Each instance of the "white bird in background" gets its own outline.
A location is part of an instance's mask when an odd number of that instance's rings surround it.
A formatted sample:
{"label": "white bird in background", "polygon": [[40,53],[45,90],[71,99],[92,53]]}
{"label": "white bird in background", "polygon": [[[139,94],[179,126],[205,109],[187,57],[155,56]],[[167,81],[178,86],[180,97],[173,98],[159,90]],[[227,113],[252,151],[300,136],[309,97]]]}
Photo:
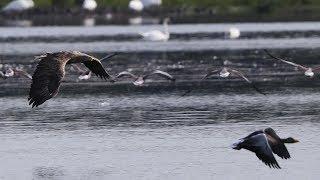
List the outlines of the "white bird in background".
{"label": "white bird in background", "polygon": [[168,41],[168,40],[170,37],[169,29],[168,28],[168,24],[169,18],[166,18],[163,23],[164,27],[164,32],[157,30],[153,30],[148,32],[142,33],[139,34],[143,37],[144,40],[151,41]]}
{"label": "white bird in background", "polygon": [[84,0],[82,7],[84,9],[91,11],[95,10],[97,6],[97,4],[95,0]]}
{"label": "white bird in background", "polygon": [[129,8],[135,11],[140,12],[142,11],[144,7],[143,3],[139,0],[131,0],[129,3]]}
{"label": "white bird in background", "polygon": [[21,11],[29,9],[34,7],[35,4],[34,4],[33,0],[15,0],[13,1],[8,4],[3,8],[2,7],[2,11]]}
{"label": "white bird in background", "polygon": [[229,33],[228,34],[230,39],[236,39],[240,37],[240,30],[239,29],[235,27],[232,27],[229,29]]}

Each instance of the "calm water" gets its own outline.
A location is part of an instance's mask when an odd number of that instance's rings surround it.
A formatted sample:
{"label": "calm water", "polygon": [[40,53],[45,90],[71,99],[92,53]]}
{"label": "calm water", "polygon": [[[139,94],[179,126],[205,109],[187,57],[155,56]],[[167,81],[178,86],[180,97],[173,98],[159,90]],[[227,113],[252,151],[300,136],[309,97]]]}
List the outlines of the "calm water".
{"label": "calm water", "polygon": [[[32,109],[27,105],[26,99],[30,81],[20,78],[4,80],[0,81],[0,171],[0,179],[10,180],[19,179],[61,179],[65,180],[92,179],[147,179],[276,179],[317,179],[320,175],[318,166],[320,159],[320,131],[319,76],[312,79],[305,78],[295,69],[271,60],[260,50],[264,48],[271,49],[277,54],[307,65],[318,65],[318,58],[320,26],[318,22],[305,23],[227,24],[172,25],[173,39],[164,43],[145,42],[136,37],[137,32],[160,27],[155,25],[145,26],[102,26],[86,28],[74,27],[56,27],[48,31],[49,27],[11,28],[0,28],[0,61],[2,70],[9,66],[19,66],[31,73],[35,67],[33,56],[46,51],[79,50],[101,57],[110,52],[122,52],[119,56],[103,63],[113,75],[127,69],[139,74],[154,69],[165,70],[177,77],[177,84],[169,84],[158,79],[148,82],[145,87],[136,88],[127,81],[110,85],[94,77],[88,81],[77,82],[77,74],[68,69],[67,76],[58,96],[38,108]],[[255,130],[272,126],[283,137],[291,136],[299,139],[300,143],[287,145],[293,159],[285,160],[276,157],[282,169],[278,170],[270,169],[257,159],[254,154],[244,150],[236,151],[230,148],[231,144]],[[241,69],[269,95],[265,96],[256,93],[238,78],[226,81],[214,78],[200,85],[196,82],[205,72],[208,67],[224,65]],[[236,40],[226,39],[224,31],[231,26],[238,26],[243,32],[243,36]],[[188,96],[181,97],[182,92],[191,87],[195,87],[195,91]]]}
{"label": "calm water", "polygon": [[[202,93],[182,98],[174,94],[148,95],[140,94],[118,95],[114,96],[110,95],[60,96],[41,107],[37,109],[30,109],[26,104],[25,97],[19,97],[1,98],[0,104],[2,108],[1,117],[6,117],[0,122],[1,158],[0,171],[2,179],[180,179],[264,179],[268,178],[279,179],[295,179],[300,176],[309,179],[316,179],[320,174],[317,166],[320,159],[320,154],[318,154],[320,125],[318,121],[320,106],[318,102],[320,93],[314,93],[314,89],[305,90],[301,89],[291,94],[271,94],[266,97],[252,94],[220,94]],[[279,131],[282,136],[292,136],[300,139],[300,143],[287,146],[293,158],[285,161],[277,158],[283,170],[271,170],[259,161],[252,153],[245,151],[235,151],[230,148],[231,143],[257,129],[264,128],[270,126]]]}

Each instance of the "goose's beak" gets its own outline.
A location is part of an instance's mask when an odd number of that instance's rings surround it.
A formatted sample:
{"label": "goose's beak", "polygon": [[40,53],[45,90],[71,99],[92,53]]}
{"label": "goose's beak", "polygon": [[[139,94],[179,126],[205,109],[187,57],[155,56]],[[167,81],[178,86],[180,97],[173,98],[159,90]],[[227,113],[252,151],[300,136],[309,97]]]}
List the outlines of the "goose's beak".
{"label": "goose's beak", "polygon": [[296,139],[295,140],[294,138],[294,143],[296,143],[300,141]]}

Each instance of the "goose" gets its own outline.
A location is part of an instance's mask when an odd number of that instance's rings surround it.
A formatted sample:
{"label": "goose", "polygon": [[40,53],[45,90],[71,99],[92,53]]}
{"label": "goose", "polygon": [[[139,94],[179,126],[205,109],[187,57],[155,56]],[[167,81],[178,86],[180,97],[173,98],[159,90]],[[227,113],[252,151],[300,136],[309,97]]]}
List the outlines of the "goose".
{"label": "goose", "polygon": [[116,77],[117,79],[119,78],[128,77],[134,79],[133,83],[135,86],[139,86],[143,85],[146,80],[147,79],[151,76],[153,75],[157,75],[167,79],[171,81],[175,81],[175,78],[168,73],[163,71],[157,70],[154,71],[148,74],[144,75],[138,76],[127,71],[120,72]]}
{"label": "goose", "polygon": [[83,5],[82,3],[82,8],[87,10],[92,11],[96,9],[97,8],[97,4],[95,0],[84,0]]}
{"label": "goose", "polygon": [[240,37],[240,33],[241,34],[239,29],[235,27],[231,27],[229,30],[228,35],[230,39],[236,39]]}
{"label": "goose", "polygon": [[170,37],[170,35],[168,27],[169,18],[167,18],[163,21],[164,31],[164,32],[157,30],[153,30],[148,32],[142,33],[140,33],[140,34],[144,40],[151,41],[168,41]]}
{"label": "goose", "polygon": [[60,51],[62,52],[50,53],[46,53],[35,57],[36,60],[40,60],[32,77],[32,83],[30,88],[28,102],[29,100],[29,105],[32,105],[32,107],[36,107],[42,104],[46,101],[54,97],[58,94],[60,85],[65,75],[65,68],[66,64],[78,63],[82,63],[91,71],[99,77],[106,80],[110,79],[111,82],[115,82],[112,77],[103,67],[100,61],[111,57],[110,55],[100,60],[94,57],[87,54],[76,51]]}
{"label": "goose", "polygon": [[21,11],[29,9],[34,7],[35,4],[34,4],[33,0],[15,0],[9,3],[3,8],[2,7],[2,11]]}
{"label": "goose", "polygon": [[18,68],[8,68],[5,73],[4,75],[6,78],[10,77],[15,77],[13,76],[19,77],[23,76],[29,79],[32,79],[32,76],[30,74],[23,70]]}
{"label": "goose", "polygon": [[283,159],[289,159],[290,155],[285,145],[285,143],[295,143],[299,142],[299,141],[291,137],[290,137],[283,139],[279,137],[273,129],[269,127],[263,130],[256,131],[243,138],[238,142],[233,144],[232,148],[236,150],[239,150],[243,148],[255,153],[258,158],[268,166],[271,168],[276,168],[281,169],[273,154],[274,153],[276,154]]}
{"label": "goose", "polygon": [[320,70],[320,66],[318,66],[313,68],[304,66],[290,61],[285,60],[281,58],[275,56],[268,52],[270,51],[267,50],[263,50],[272,58],[280,61],[291,65],[296,67],[300,70],[304,72],[304,75],[311,78],[314,77],[315,73],[313,72],[318,71]]}
{"label": "goose", "polygon": [[[201,82],[206,79],[213,75],[217,74],[218,72],[219,77],[226,78],[227,78],[232,75],[232,76],[236,76],[241,78],[245,80],[247,83],[251,85],[253,89],[254,89],[259,93],[265,95],[266,95],[265,93],[260,90],[260,89],[255,86],[253,82],[246,77],[241,71],[227,67],[221,67],[223,68],[213,69],[209,70],[208,73],[198,82]],[[188,94],[193,90],[191,89],[187,91],[181,96],[184,96]]]}
{"label": "goose", "polygon": [[143,3],[139,0],[132,0],[128,3],[130,4],[128,5],[130,9],[135,10],[133,11],[141,12],[144,8],[144,7]]}

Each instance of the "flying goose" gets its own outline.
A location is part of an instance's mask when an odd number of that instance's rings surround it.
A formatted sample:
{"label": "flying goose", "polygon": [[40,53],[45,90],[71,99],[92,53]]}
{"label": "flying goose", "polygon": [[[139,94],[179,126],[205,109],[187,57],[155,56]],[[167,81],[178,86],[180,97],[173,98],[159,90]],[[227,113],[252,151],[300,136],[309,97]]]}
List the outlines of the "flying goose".
{"label": "flying goose", "polygon": [[158,70],[156,70],[148,74],[139,76],[135,75],[130,72],[126,71],[121,72],[115,77],[117,78],[128,77],[134,79],[133,84],[136,86],[142,86],[146,79],[153,75],[158,75],[171,81],[175,81],[175,78],[166,72]]}
{"label": "flying goose", "polygon": [[239,150],[243,148],[255,153],[258,158],[271,168],[276,168],[280,169],[281,168],[275,158],[273,154],[274,153],[276,154],[283,159],[289,159],[290,155],[284,143],[295,143],[299,142],[299,141],[291,137],[283,139],[279,137],[273,129],[269,127],[264,130],[262,130],[256,131],[243,138],[238,142],[233,144],[232,148],[236,150]]}
{"label": "flying goose", "polygon": [[314,73],[315,71],[319,71],[320,70],[320,66],[314,67],[315,68],[308,67],[292,62],[285,60],[281,58],[275,56],[268,52],[270,51],[267,50],[263,50],[272,58],[280,61],[291,65],[296,67],[300,70],[304,72],[304,75],[311,78],[314,77]]}
{"label": "flying goose", "polygon": [[163,24],[164,28],[164,32],[158,30],[154,30],[142,33],[139,34],[143,37],[144,40],[151,41],[168,41],[170,37],[170,35],[168,27],[169,18],[165,18],[167,19],[164,19]]}
{"label": "flying goose", "polygon": [[99,77],[106,80],[110,78],[112,82],[114,81],[112,77],[103,67],[100,61],[111,57],[113,55],[110,55],[100,60],[92,56],[76,51],[68,52],[70,51],[63,51],[55,53],[47,53],[34,58],[40,60],[32,77],[32,82],[30,90],[28,99],[29,103],[32,107],[36,107],[42,104],[46,101],[57,95],[61,83],[65,75],[65,68],[66,64],[77,63],[82,63],[90,70]]}
{"label": "flying goose", "polygon": [[[261,94],[266,95],[265,93],[260,90],[260,89],[255,86],[253,82],[246,77],[241,71],[226,67],[221,67],[223,68],[216,69],[212,69],[208,71],[208,73],[198,82],[200,83],[204,80],[213,75],[218,74],[220,77],[225,78],[229,77],[231,75],[241,77],[243,79],[254,88],[257,92]],[[193,90],[191,89],[187,91],[181,96],[184,96],[191,92]]]}

